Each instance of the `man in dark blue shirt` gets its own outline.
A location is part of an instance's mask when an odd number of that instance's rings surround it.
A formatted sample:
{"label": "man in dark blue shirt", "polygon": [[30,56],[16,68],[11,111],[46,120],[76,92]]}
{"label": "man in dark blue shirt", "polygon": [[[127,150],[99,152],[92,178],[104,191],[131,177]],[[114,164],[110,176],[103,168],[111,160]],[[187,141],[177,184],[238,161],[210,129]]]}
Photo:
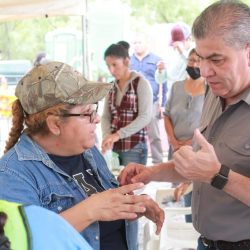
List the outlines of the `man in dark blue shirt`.
{"label": "man in dark blue shirt", "polygon": [[[130,68],[139,72],[143,74],[144,76],[149,82],[152,88],[153,94],[153,112],[152,119],[148,127],[148,132],[152,157],[152,163],[158,163],[162,162],[163,154],[160,133],[159,125],[159,121],[162,117],[161,107],[165,107],[166,102],[167,86],[166,82],[161,85],[156,82],[155,77],[155,72],[157,68],[157,65],[162,59],[156,55],[148,51],[147,38],[142,34],[138,34],[133,41],[134,53],[131,57],[131,62]],[[161,103],[159,102],[161,98]]]}

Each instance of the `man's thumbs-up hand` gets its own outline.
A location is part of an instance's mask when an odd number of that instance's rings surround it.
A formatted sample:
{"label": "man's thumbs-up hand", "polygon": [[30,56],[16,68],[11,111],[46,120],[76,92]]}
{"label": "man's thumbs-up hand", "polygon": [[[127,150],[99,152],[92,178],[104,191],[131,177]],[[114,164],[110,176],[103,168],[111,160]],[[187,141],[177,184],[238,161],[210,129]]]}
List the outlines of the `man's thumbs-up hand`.
{"label": "man's thumbs-up hand", "polygon": [[197,128],[194,133],[194,141],[200,148],[196,153],[191,146],[182,146],[179,150],[175,152],[173,156],[173,160],[175,165],[175,169],[183,176],[188,179],[194,181],[198,181],[210,183],[214,175],[219,172],[220,166],[221,165],[217,157],[213,147],[205,138]]}
{"label": "man's thumbs-up hand", "polygon": [[193,138],[194,142],[200,146],[200,148],[206,150],[204,149],[209,149],[209,148],[211,149],[213,147],[200,132],[199,129],[196,129],[194,132],[194,136]]}

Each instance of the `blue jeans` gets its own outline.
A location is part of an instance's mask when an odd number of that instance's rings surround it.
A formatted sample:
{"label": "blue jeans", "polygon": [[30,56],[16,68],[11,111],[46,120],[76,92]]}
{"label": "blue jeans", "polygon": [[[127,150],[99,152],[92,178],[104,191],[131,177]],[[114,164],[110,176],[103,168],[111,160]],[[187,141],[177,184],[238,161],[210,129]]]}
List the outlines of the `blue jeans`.
{"label": "blue jeans", "polygon": [[121,165],[125,166],[129,163],[132,162],[141,164],[146,165],[147,161],[148,151],[147,144],[145,143],[138,143],[138,144],[128,151],[124,152],[120,151],[114,151],[119,154],[120,164]]}
{"label": "blue jeans", "polygon": [[209,249],[205,247],[202,242],[200,236],[198,240],[198,245],[197,250],[206,250]]}

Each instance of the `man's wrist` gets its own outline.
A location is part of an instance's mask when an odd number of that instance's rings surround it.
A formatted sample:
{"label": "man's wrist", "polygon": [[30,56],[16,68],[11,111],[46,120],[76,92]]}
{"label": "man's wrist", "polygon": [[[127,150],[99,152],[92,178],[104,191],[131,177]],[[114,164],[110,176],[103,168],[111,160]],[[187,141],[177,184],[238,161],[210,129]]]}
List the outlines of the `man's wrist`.
{"label": "man's wrist", "polygon": [[220,169],[218,173],[212,178],[211,183],[212,186],[218,189],[223,189],[225,185],[226,185],[228,181],[228,177],[230,169],[230,168],[222,164]]}

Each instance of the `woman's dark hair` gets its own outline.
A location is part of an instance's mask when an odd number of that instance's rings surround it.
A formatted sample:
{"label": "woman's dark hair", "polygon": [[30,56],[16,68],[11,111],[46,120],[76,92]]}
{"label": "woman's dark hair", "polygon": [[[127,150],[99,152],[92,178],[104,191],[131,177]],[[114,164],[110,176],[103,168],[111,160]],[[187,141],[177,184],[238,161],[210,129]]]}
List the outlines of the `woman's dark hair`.
{"label": "woman's dark hair", "polygon": [[120,41],[116,44],[121,45],[126,49],[129,50],[130,46],[131,45],[127,42],[122,40],[123,41]]}
{"label": "woman's dark hair", "polygon": [[188,55],[188,57],[194,53],[197,55],[196,50],[194,47],[193,49],[191,49]]}
{"label": "woman's dark hair", "polygon": [[0,212],[0,250],[9,250],[10,248],[10,243],[9,239],[5,236],[4,231],[4,227],[7,220],[7,216],[4,212]]}
{"label": "woman's dark hair", "polygon": [[129,54],[128,52],[130,45],[125,41],[119,41],[117,44],[113,44],[108,47],[104,53],[104,61],[106,57],[111,56],[119,58],[123,58],[124,59],[129,58]]}

